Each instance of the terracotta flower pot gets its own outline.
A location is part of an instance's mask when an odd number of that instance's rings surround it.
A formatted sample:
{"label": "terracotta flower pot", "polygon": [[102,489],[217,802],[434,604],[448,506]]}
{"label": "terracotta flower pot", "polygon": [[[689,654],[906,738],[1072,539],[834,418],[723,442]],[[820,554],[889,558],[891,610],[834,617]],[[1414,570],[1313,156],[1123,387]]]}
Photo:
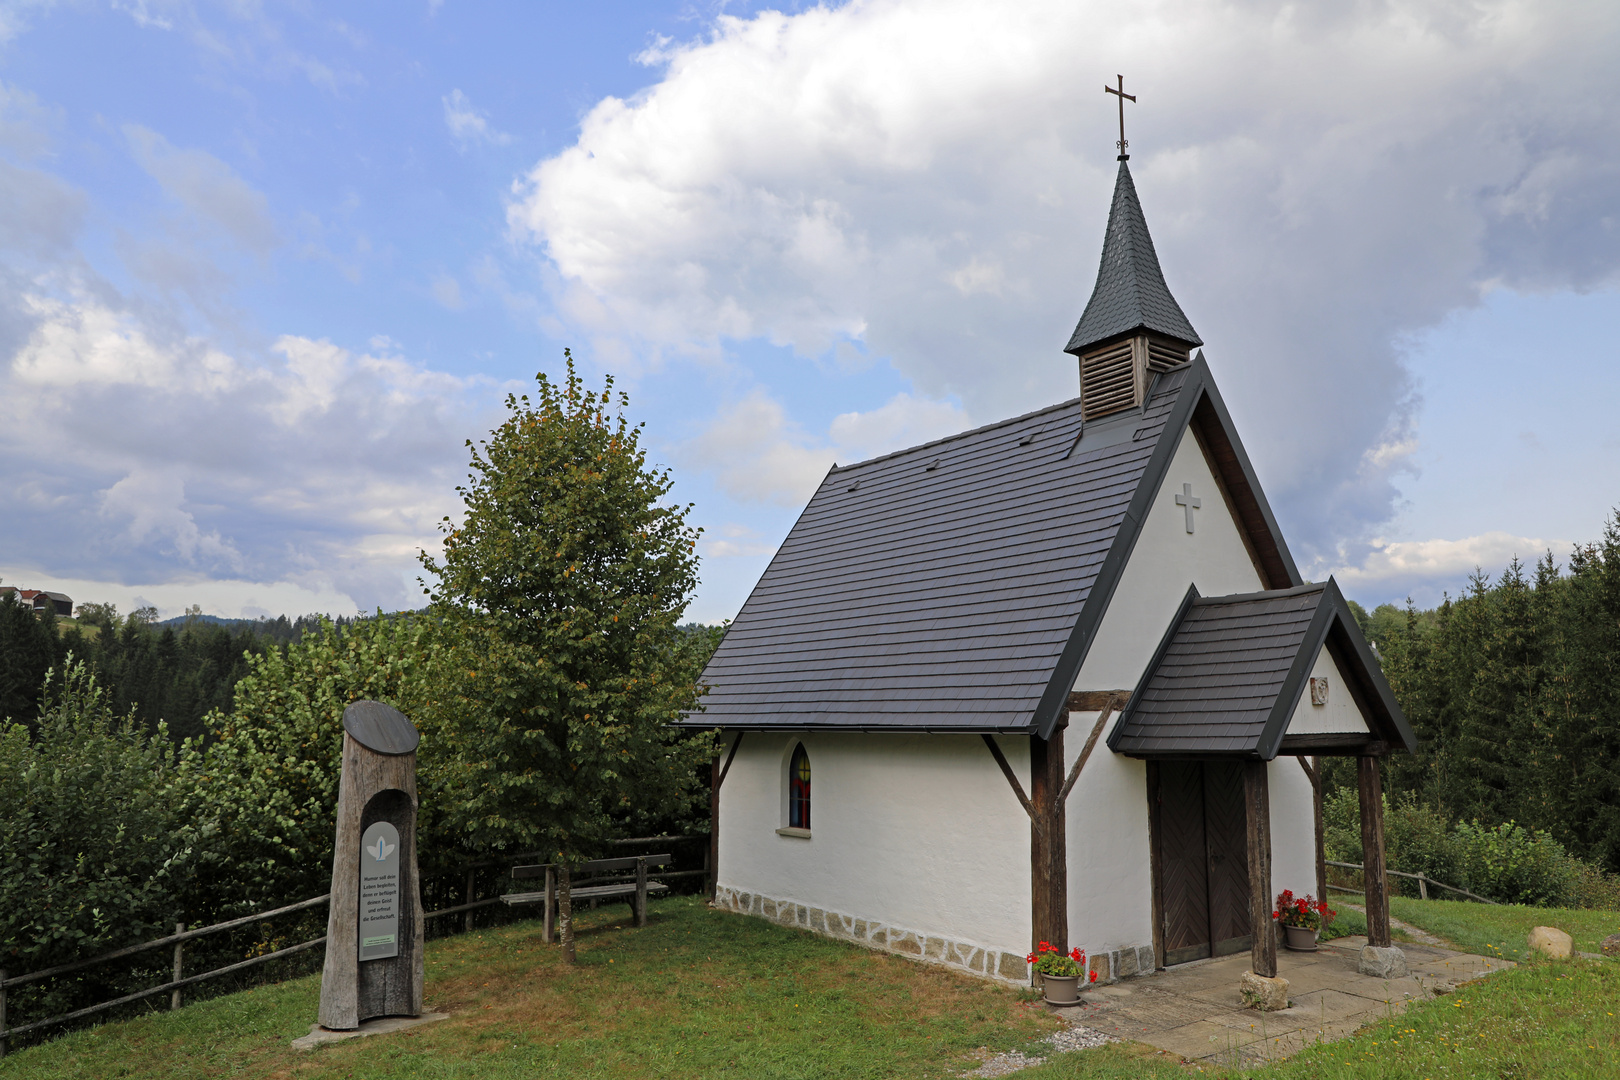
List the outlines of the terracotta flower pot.
{"label": "terracotta flower pot", "polygon": [[1079,976],[1059,976],[1042,974],[1044,1000],[1049,1004],[1060,1006],[1078,1004],[1078,999]]}
{"label": "terracotta flower pot", "polygon": [[1317,951],[1317,939],[1319,931],[1315,929],[1288,925],[1283,925],[1284,939],[1285,948],[1295,951]]}

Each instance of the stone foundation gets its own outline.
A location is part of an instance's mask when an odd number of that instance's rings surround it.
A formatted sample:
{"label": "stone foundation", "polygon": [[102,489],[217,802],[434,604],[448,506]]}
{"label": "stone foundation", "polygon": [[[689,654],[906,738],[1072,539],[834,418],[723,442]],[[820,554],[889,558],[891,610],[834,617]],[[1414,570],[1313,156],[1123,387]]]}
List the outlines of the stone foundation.
{"label": "stone foundation", "polygon": [[[977,943],[927,933],[726,886],[719,885],[713,905],[719,909],[764,918],[782,925],[804,928],[815,933],[1012,984],[1027,985],[1031,982],[1030,967],[1023,954]],[[1098,974],[1097,984],[1116,981],[1120,977],[1153,972],[1151,946],[1129,947],[1088,955],[1089,967]]]}

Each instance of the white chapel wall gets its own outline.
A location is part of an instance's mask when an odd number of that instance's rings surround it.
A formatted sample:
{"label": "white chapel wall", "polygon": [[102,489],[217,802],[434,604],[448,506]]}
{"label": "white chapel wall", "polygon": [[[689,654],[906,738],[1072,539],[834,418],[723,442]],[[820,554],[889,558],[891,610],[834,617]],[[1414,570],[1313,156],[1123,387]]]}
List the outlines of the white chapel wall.
{"label": "white chapel wall", "polygon": [[1268,780],[1272,841],[1272,886],[1267,898],[1270,903],[1282,889],[1289,889],[1298,895],[1316,892],[1313,788],[1296,757],[1280,756],[1268,763]]}
{"label": "white chapel wall", "polygon": [[[1264,586],[1194,435],[1184,431],[1074,688],[1078,690],[1134,689],[1192,583],[1206,596],[1258,591]],[[1106,729],[1068,801],[1066,831],[1069,855],[1069,920],[1071,940],[1093,954],[1152,941],[1150,853],[1145,763],[1108,752]],[[1064,747],[1070,764],[1081,751],[1098,713],[1072,713]],[[1185,508],[1174,501],[1188,483],[1201,504],[1195,511],[1195,532],[1187,534]]]}
{"label": "white chapel wall", "polygon": [[[951,943],[1014,955],[1020,979],[1031,933],[1029,821],[980,736],[819,733],[746,733],[721,791],[718,884],[727,897],[748,896],[751,909],[760,914],[758,898],[849,917],[915,937],[923,958],[952,963]],[[779,836],[777,829],[786,825],[783,786],[787,757],[802,740],[812,768],[811,837]],[[1030,767],[1027,738],[1000,738],[1005,757],[1027,788]],[[988,970],[964,951],[962,967],[1008,978],[1009,971]],[[864,930],[856,939],[908,952],[913,947],[866,939]],[[946,955],[928,955],[938,945]]]}
{"label": "white chapel wall", "polygon": [[[1195,437],[1185,429],[1074,687],[1078,690],[1134,689],[1191,584],[1205,597],[1260,591],[1265,587]],[[1174,501],[1188,483],[1201,505],[1193,511],[1195,531],[1187,534],[1185,508]]]}
{"label": "white chapel wall", "polygon": [[1325,705],[1313,705],[1308,683],[1291,718],[1287,730],[1288,734],[1367,733],[1371,730],[1349,691],[1342,672],[1324,644],[1314,664],[1310,677],[1328,680],[1328,699]]}
{"label": "white chapel wall", "polygon": [[[1066,809],[1070,942],[1095,955],[1152,943],[1150,850],[1147,826],[1146,763],[1110,753],[1104,743],[1105,731],[1070,795]],[[1072,712],[1065,738],[1066,767],[1071,767],[1100,714]]]}

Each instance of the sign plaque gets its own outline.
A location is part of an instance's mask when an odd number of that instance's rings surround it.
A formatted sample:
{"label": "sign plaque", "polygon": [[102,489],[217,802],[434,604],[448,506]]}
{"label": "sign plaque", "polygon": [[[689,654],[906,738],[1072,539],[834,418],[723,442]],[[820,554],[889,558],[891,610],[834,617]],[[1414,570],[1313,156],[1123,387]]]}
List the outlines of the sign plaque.
{"label": "sign plaque", "polygon": [[424,929],[417,850],[416,751],[421,738],[406,716],[384,702],[358,701],[347,705],[342,716],[343,742],[336,811],[326,953],[322,979],[319,1024],[328,1030],[349,1031],[376,1017],[417,1017],[422,1013]]}
{"label": "sign plaque", "polygon": [[398,939],[400,902],[399,833],[394,826],[385,821],[372,824],[363,834],[360,864],[358,938],[360,962],[395,957],[400,952]]}

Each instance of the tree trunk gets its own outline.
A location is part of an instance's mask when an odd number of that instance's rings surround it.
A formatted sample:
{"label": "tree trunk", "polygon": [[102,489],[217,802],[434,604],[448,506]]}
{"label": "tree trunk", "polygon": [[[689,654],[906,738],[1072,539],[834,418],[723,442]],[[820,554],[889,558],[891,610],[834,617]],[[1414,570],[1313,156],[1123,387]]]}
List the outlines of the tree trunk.
{"label": "tree trunk", "polygon": [[566,862],[559,862],[557,869],[559,892],[559,934],[563,959],[567,964],[576,964],[577,960],[574,943],[571,901],[571,870]]}

